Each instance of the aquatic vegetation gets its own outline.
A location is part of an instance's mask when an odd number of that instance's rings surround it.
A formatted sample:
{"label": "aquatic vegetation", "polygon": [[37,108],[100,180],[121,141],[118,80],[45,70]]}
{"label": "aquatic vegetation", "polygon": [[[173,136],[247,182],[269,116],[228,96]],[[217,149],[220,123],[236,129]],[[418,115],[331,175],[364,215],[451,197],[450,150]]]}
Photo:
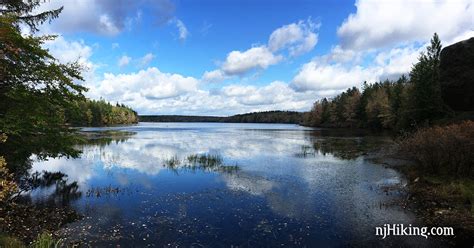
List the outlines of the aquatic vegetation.
{"label": "aquatic vegetation", "polygon": [[192,165],[198,165],[204,168],[211,168],[221,166],[223,162],[223,160],[221,156],[217,154],[195,154],[187,157],[187,161]]}
{"label": "aquatic vegetation", "polygon": [[125,188],[115,187],[114,187],[110,185],[109,186],[103,187],[93,187],[87,190],[85,194],[86,197],[94,197],[111,196],[115,196],[119,194],[124,192],[126,190]]}
{"label": "aquatic vegetation", "polygon": [[223,165],[223,158],[218,154],[210,154],[206,153],[204,154],[193,154],[188,156],[183,160],[179,159],[177,155],[165,160],[163,166],[176,172],[177,173],[179,169],[184,169],[193,171],[197,170],[208,171],[215,171],[225,173],[230,173],[238,171],[240,169],[238,165]]}
{"label": "aquatic vegetation", "polygon": [[164,161],[164,166],[170,168],[175,168],[181,164],[181,160],[179,159],[177,155],[176,155],[171,158]]}
{"label": "aquatic vegetation", "polygon": [[17,238],[5,235],[0,235],[0,247],[17,248],[23,248],[25,247],[23,243],[19,240]]}
{"label": "aquatic vegetation", "polygon": [[53,238],[51,234],[45,233],[40,234],[38,237],[35,241],[34,240],[30,246],[32,248],[53,248],[60,247],[61,245],[61,240],[57,240]]}
{"label": "aquatic vegetation", "polygon": [[300,149],[302,150],[294,155],[297,157],[306,158],[306,157],[311,156],[315,157],[315,149],[308,145],[302,145]]}

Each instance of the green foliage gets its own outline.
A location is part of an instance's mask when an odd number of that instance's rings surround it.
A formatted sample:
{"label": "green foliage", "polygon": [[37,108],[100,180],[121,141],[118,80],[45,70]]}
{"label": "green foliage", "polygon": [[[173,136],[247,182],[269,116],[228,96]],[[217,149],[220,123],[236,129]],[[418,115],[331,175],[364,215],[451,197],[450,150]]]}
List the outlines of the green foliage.
{"label": "green foliage", "polygon": [[71,129],[64,125],[65,117],[65,110],[72,107],[70,103],[83,98],[82,92],[86,89],[75,82],[81,79],[80,72],[81,68],[77,63],[65,64],[60,63],[41,45],[47,40],[52,40],[54,36],[44,36],[22,35],[19,26],[23,23],[30,27],[32,31],[37,31],[37,25],[56,17],[62,9],[35,14],[29,14],[39,5],[39,1],[18,1],[10,0],[1,2],[0,29],[0,87],[0,132],[5,133],[9,138],[4,144],[0,145],[0,154],[4,155],[11,169],[20,159],[22,163],[26,162],[32,153],[36,154],[40,159],[49,156],[74,156],[78,153],[72,148],[75,138]]}
{"label": "green foliage", "polygon": [[53,238],[51,234],[46,233],[42,233],[44,234],[39,235],[37,239],[33,241],[33,243],[29,246],[32,248],[56,248],[61,246],[61,240],[57,240]]}
{"label": "green foliage", "polygon": [[[86,100],[82,93],[87,89],[76,82],[82,81],[81,72],[82,68],[77,62],[62,64],[50,54],[48,50],[43,47],[44,42],[56,38],[48,35],[33,36],[42,23],[50,21],[58,16],[63,8],[39,13],[34,13],[41,1],[4,0],[0,2],[0,133],[4,133],[9,137],[6,143],[0,144],[0,153],[5,157],[10,171],[18,175],[25,175],[30,165],[30,158],[33,153],[39,160],[47,157],[70,156],[75,157],[80,153],[73,147],[79,140],[74,130],[67,124],[80,125],[105,125],[137,122],[136,113],[128,107],[122,106],[113,106],[103,101],[94,101]],[[30,28],[32,34],[21,34],[20,29],[21,23]]]}
{"label": "green foliage", "polygon": [[426,123],[431,124],[433,120],[442,117],[444,113],[444,105],[441,94],[441,88],[439,80],[439,66],[441,47],[441,43],[437,34],[435,33],[431,41],[431,45],[427,49],[426,53],[422,53],[419,58],[419,62],[414,65],[410,73],[410,86],[408,93],[407,109],[402,117],[406,119],[412,125],[420,126]]}
{"label": "green foliage", "polygon": [[441,43],[437,34],[434,34],[430,45],[425,52],[420,55],[419,62],[414,65],[410,73],[410,79],[403,75],[396,81],[388,80],[371,84],[364,82],[362,92],[355,88],[351,88],[329,100],[325,99],[315,102],[311,111],[305,114],[304,124],[310,126],[335,127],[367,127],[377,129],[409,130],[426,124],[430,124],[446,115],[447,111],[441,97],[439,77],[439,58],[441,50]]}
{"label": "green foliage", "polygon": [[83,100],[74,102],[74,107],[67,110],[66,115],[68,123],[75,126],[103,126],[121,124],[130,124],[138,122],[138,117],[136,112],[132,109],[122,104],[121,105],[117,103],[115,106],[103,100],[96,101],[87,99],[88,100]]}

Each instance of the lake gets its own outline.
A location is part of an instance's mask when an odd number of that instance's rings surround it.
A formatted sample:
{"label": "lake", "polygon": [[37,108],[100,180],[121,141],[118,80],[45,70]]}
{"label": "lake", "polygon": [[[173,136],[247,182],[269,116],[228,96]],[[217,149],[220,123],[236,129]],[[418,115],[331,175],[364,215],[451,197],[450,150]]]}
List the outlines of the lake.
{"label": "lake", "polygon": [[[33,162],[32,171],[62,172],[68,175],[68,182],[77,182],[78,188],[76,195],[60,203],[70,205],[84,217],[64,227],[59,232],[67,242],[79,242],[93,246],[115,246],[120,243],[123,247],[170,246],[201,247],[317,246],[374,245],[427,245],[425,238],[389,237],[384,240],[375,235],[375,227],[394,223],[417,224],[415,217],[396,203],[405,196],[401,189],[405,183],[404,178],[395,170],[370,162],[366,152],[390,142],[390,138],[372,134],[332,130],[311,129],[296,125],[274,124],[179,123],[141,123],[131,126],[92,128],[83,128],[82,132],[89,138],[89,142],[79,147],[82,151],[81,157],[74,159],[61,158]],[[40,202],[55,191],[51,187],[32,191],[33,200]]]}

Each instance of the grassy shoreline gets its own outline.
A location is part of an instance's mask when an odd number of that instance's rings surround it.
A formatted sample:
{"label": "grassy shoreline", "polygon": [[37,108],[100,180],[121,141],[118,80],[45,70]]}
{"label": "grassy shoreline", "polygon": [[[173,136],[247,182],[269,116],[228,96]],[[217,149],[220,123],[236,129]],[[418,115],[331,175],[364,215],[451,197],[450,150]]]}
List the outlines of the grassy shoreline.
{"label": "grassy shoreline", "polygon": [[423,225],[429,227],[454,227],[454,237],[436,237],[442,239],[449,244],[455,246],[459,246],[464,244],[471,245],[474,243],[474,213],[472,204],[467,202],[466,199],[474,196],[474,180],[470,179],[457,179],[431,175],[423,176],[420,172],[413,169],[413,164],[406,160],[401,159],[386,151],[379,150],[370,152],[369,156],[369,160],[375,163],[395,170],[401,173],[405,178],[407,182],[406,186],[400,186],[400,190],[406,191],[407,197],[398,202],[399,206],[415,214],[416,218],[420,220]]}

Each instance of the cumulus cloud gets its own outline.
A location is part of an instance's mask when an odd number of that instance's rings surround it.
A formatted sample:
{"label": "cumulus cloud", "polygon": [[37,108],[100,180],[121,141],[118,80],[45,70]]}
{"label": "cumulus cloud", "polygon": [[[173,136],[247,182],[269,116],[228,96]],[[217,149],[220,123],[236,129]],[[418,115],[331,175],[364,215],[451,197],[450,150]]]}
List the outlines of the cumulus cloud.
{"label": "cumulus cloud", "polygon": [[250,106],[254,106],[271,105],[292,102],[296,100],[294,94],[292,94],[293,90],[290,89],[286,83],[279,81],[275,81],[263,87],[248,86],[234,85],[227,86],[222,89],[223,95],[229,97],[235,97],[235,100],[244,105]]}
{"label": "cumulus cloud", "polygon": [[446,45],[474,35],[474,20],[471,15],[474,11],[474,6],[471,0],[448,1],[444,0],[430,0],[412,1],[406,0],[386,1],[357,0],[356,4],[357,12],[349,15],[339,27],[337,32],[341,42],[333,47],[329,53],[314,58],[302,66],[291,82],[291,87],[297,91],[317,91],[319,95],[327,94],[331,96],[339,93],[349,87],[360,86],[362,82],[366,81],[370,83],[387,79],[394,79],[409,72],[413,64],[417,62],[420,52],[425,50],[434,32],[438,32]]}
{"label": "cumulus cloud", "polygon": [[241,75],[253,69],[264,69],[281,61],[284,58],[280,55],[275,55],[265,46],[260,46],[254,47],[243,52],[237,51],[233,51],[228,54],[226,60],[222,66],[222,70],[228,75]]}
{"label": "cumulus cloud", "polygon": [[306,21],[300,21],[297,23],[292,23],[281,27],[272,32],[269,39],[268,44],[270,51],[275,52],[288,47],[289,52],[291,56],[297,56],[310,51],[314,48],[317,43],[318,37],[314,30],[320,27],[320,23],[314,23],[310,18]]}
{"label": "cumulus cloud", "polygon": [[303,66],[293,80],[292,85],[293,88],[299,91],[318,90],[331,90],[335,92],[340,91],[353,86],[357,86],[365,80],[372,81],[378,79],[373,76],[379,73],[373,68],[364,68],[360,66],[350,67],[346,67],[341,64],[328,64],[320,63],[317,61],[311,61]]}
{"label": "cumulus cloud", "polygon": [[206,82],[220,82],[228,78],[228,77],[223,71],[218,69],[218,70],[209,71],[205,71],[205,72],[202,77],[202,80]]}
{"label": "cumulus cloud", "polygon": [[[63,35],[58,35],[55,40],[50,40],[45,42],[44,46],[59,62],[64,63],[78,62],[78,64],[82,67],[83,71],[82,76],[86,82],[88,81],[92,81],[96,79],[95,69],[100,66],[92,62],[91,57],[93,53],[93,47],[87,44],[82,40],[74,40],[66,39]],[[81,81],[76,83],[84,84],[86,83]]]}
{"label": "cumulus cloud", "polygon": [[118,66],[121,67],[127,66],[130,62],[131,61],[131,57],[124,55],[123,56],[119,58],[118,62]]}
{"label": "cumulus cloud", "polygon": [[293,89],[285,82],[275,81],[267,85],[258,87],[250,85],[231,84],[219,90],[204,90],[199,87],[200,83],[198,79],[178,74],[161,72],[158,68],[152,67],[134,73],[118,74],[106,73],[98,83],[89,85],[90,89],[87,96],[97,99],[101,97],[112,102],[122,102],[137,110],[141,114],[162,114],[227,115],[245,112],[262,111],[279,109],[284,110],[307,110],[318,95],[313,92],[298,92]]}
{"label": "cumulus cloud", "polygon": [[[408,73],[412,66],[417,60],[420,53],[426,48],[426,44],[422,46],[413,45],[397,47],[384,51],[373,53],[360,54],[349,50],[342,50],[338,48],[333,49],[332,53],[315,58],[311,61],[303,65],[297,74],[292,80],[291,87],[298,91],[325,91],[334,95],[350,87],[354,86],[359,87],[365,81],[371,83],[377,81],[388,79],[395,79],[404,74]],[[365,65],[360,61],[365,60],[370,61]]]}
{"label": "cumulus cloud", "polygon": [[474,26],[474,18],[473,20],[474,6],[472,0],[426,0],[414,1],[410,0],[386,1],[358,0],[356,3],[357,11],[349,16],[338,29],[337,33],[341,39],[341,45],[343,48],[356,49],[368,49],[379,48],[400,43],[408,43],[418,41],[424,42],[430,38],[434,32],[438,32],[442,40],[449,40],[467,30],[472,30]]}
{"label": "cumulus cloud", "polygon": [[309,17],[308,20],[285,25],[273,31],[269,38],[267,45],[261,45],[252,47],[244,51],[232,51],[227,54],[225,61],[221,64],[219,69],[210,72],[206,72],[203,76],[204,79],[211,79],[215,81],[221,80],[234,76],[241,76],[255,70],[263,70],[284,60],[287,55],[291,57],[299,56],[312,50],[316,45],[319,37],[315,31],[320,27],[320,23],[314,23]]}
{"label": "cumulus cloud", "polygon": [[151,67],[136,73],[124,74],[120,74],[116,75],[109,73],[104,74],[104,79],[91,91],[97,96],[101,96],[111,101],[130,102],[137,103],[145,99],[151,100],[158,99],[163,99],[175,97],[185,93],[197,90],[198,79],[187,77],[177,74],[164,73],[154,67]]}
{"label": "cumulus cloud", "polygon": [[169,21],[173,16],[175,8],[174,4],[169,0],[159,0],[155,1],[149,0],[103,0],[99,1],[91,0],[59,0],[55,1],[47,1],[39,7],[38,11],[54,9],[65,6],[60,18],[51,23],[51,28],[55,31],[61,32],[80,31],[84,31],[107,35],[116,35],[122,31],[129,24],[135,19],[139,17],[141,12],[141,7],[146,4],[147,10],[152,12],[156,22],[160,24]]}
{"label": "cumulus cloud", "polygon": [[66,63],[78,61],[80,63],[87,66],[91,65],[90,58],[92,54],[92,48],[86,44],[83,40],[74,41],[70,41],[65,38],[61,34],[55,39],[50,41],[46,41],[45,46],[50,51],[52,55],[62,63]]}

